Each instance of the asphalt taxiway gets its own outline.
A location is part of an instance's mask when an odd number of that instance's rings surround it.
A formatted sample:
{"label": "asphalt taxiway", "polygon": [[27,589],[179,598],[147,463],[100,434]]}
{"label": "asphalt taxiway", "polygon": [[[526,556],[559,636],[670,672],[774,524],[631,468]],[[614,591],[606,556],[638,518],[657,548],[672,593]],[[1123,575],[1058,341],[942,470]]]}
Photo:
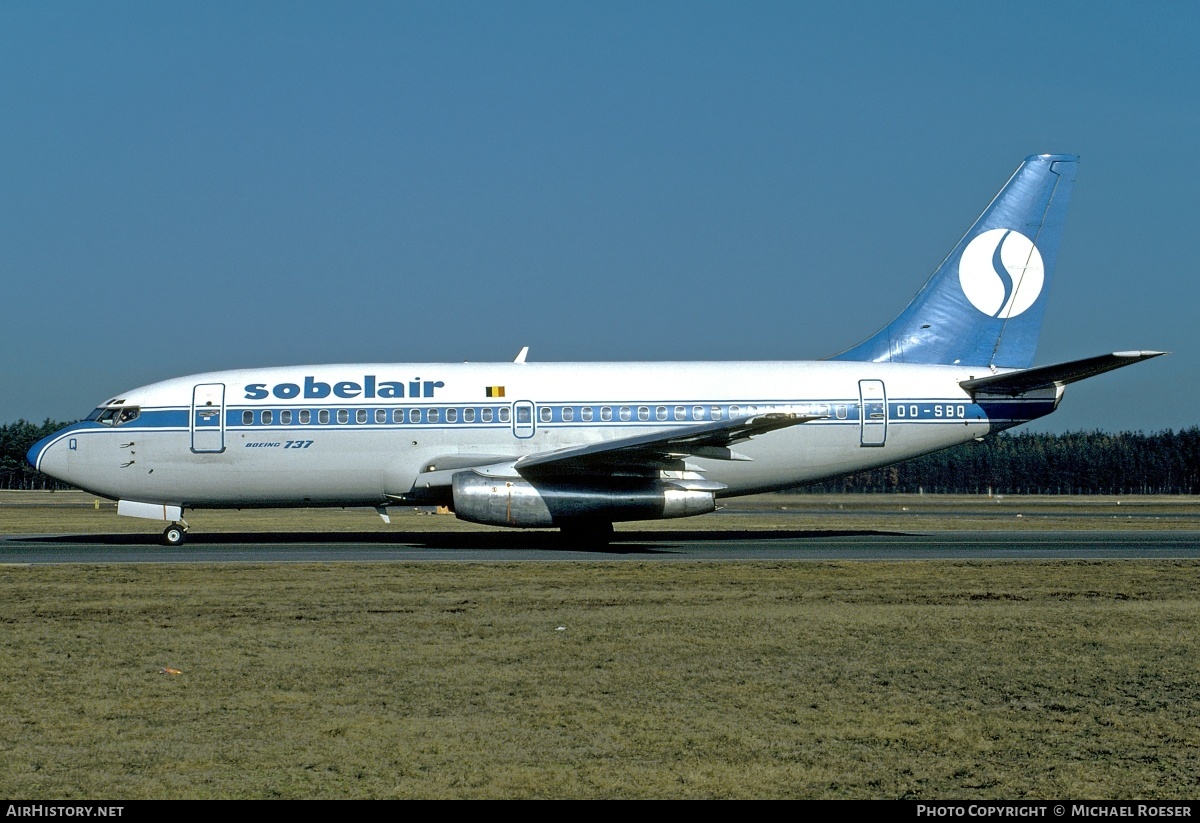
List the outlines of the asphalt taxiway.
{"label": "asphalt taxiway", "polygon": [[1142,531],[939,531],[926,533],[776,530],[711,531],[680,531],[617,532],[616,538],[606,549],[577,548],[553,533],[465,533],[461,532],[355,533],[223,533],[195,534],[181,547],[164,547],[148,535],[12,535],[0,537],[0,564],[34,564],[390,562],[707,561],[827,561],[1200,559],[1200,530]]}

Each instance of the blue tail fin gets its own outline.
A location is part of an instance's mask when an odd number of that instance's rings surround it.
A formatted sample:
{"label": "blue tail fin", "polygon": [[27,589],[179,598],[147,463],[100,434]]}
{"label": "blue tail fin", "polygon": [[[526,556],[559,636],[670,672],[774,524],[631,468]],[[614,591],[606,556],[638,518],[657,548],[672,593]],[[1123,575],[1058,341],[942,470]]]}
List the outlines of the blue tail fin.
{"label": "blue tail fin", "polygon": [[1074,181],[1078,158],[1071,155],[1037,155],[1027,158],[902,313],[887,326],[862,343],[832,358],[836,360],[1009,367],[1024,368],[1032,365],[1044,313],[1045,301],[1060,243],[1065,214]]}

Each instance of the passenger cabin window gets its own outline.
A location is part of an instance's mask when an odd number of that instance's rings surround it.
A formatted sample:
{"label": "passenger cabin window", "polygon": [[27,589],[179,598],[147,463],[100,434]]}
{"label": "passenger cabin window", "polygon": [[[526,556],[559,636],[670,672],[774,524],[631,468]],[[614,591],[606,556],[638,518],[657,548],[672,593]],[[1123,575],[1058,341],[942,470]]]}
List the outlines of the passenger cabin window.
{"label": "passenger cabin window", "polygon": [[650,418],[650,411],[648,407],[644,406],[640,406],[638,409],[638,419],[641,421],[648,421]]}
{"label": "passenger cabin window", "polygon": [[722,407],[713,405],[711,408],[711,416],[712,420],[717,421],[721,420],[723,416]]}
{"label": "passenger cabin window", "polygon": [[625,421],[631,420],[632,416],[632,411],[630,407],[626,406],[619,407],[619,414],[620,420]]}
{"label": "passenger cabin window", "polygon": [[482,422],[487,423],[491,423],[493,420],[493,409],[489,407],[481,409],[481,418]]}
{"label": "passenger cabin window", "polygon": [[686,420],[686,407],[682,406],[676,406],[674,409],[674,420],[679,421]]}
{"label": "passenger cabin window", "polygon": [[704,410],[702,406],[697,405],[692,407],[692,415],[694,420],[704,420]]}
{"label": "passenger cabin window", "polygon": [[544,406],[539,409],[539,414],[541,422],[546,423],[552,422],[553,416],[553,409],[550,407]]}
{"label": "passenger cabin window", "polygon": [[309,424],[311,420],[311,412],[307,409],[301,409],[298,414],[298,422],[303,425]]}
{"label": "passenger cabin window", "polygon": [[607,422],[613,419],[612,411],[611,407],[603,406],[600,413],[601,420]]}
{"label": "passenger cabin window", "polygon": [[562,410],[562,419],[566,422],[572,422],[574,419],[574,407],[564,407]]}
{"label": "passenger cabin window", "polygon": [[328,409],[321,409],[318,413],[318,420],[319,424],[328,424],[330,421],[330,414]]}
{"label": "passenger cabin window", "polygon": [[404,423],[404,410],[399,408],[392,410],[392,423]]}
{"label": "passenger cabin window", "polygon": [[440,416],[440,412],[438,408],[431,408],[427,410],[427,422],[434,423],[439,422]]}
{"label": "passenger cabin window", "polygon": [[448,408],[446,411],[446,421],[449,423],[455,423],[457,420],[457,409],[453,408]]}
{"label": "passenger cabin window", "polygon": [[667,420],[668,414],[668,409],[664,406],[657,406],[655,412],[657,420],[662,421]]}
{"label": "passenger cabin window", "polygon": [[340,424],[345,424],[349,422],[349,411],[346,409],[337,409],[337,422]]}
{"label": "passenger cabin window", "polygon": [[499,422],[506,423],[510,422],[510,409],[507,407],[501,407],[498,411],[498,416]]}
{"label": "passenger cabin window", "polygon": [[279,421],[281,425],[290,425],[292,422],[292,411],[288,410],[281,410],[279,417]]}
{"label": "passenger cabin window", "polygon": [[475,420],[476,413],[474,408],[465,408],[463,411],[463,421],[466,423],[473,423]]}
{"label": "passenger cabin window", "polygon": [[264,425],[270,425],[273,421],[273,414],[271,410],[263,410],[261,413],[261,423]]}
{"label": "passenger cabin window", "polygon": [[409,423],[421,423],[421,410],[417,408],[409,409],[408,419]]}
{"label": "passenger cabin window", "polygon": [[591,422],[593,419],[593,410],[591,406],[586,406],[581,409],[581,420],[584,422]]}
{"label": "passenger cabin window", "polygon": [[360,424],[364,424],[368,422],[368,411],[365,409],[357,409],[355,416],[356,423]]}
{"label": "passenger cabin window", "polygon": [[242,415],[242,425],[252,425],[254,417],[253,411],[249,410],[245,410]]}
{"label": "passenger cabin window", "polygon": [[377,409],[375,412],[375,422],[378,424],[385,424],[387,421],[387,411],[384,409]]}

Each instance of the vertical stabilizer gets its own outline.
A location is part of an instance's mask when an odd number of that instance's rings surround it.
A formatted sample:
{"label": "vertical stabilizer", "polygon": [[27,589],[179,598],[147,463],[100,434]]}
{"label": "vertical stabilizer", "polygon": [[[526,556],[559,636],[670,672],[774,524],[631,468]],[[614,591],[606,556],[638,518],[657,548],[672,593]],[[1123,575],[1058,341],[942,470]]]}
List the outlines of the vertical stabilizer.
{"label": "vertical stabilizer", "polygon": [[902,313],[874,336],[831,359],[854,361],[968,365],[1025,368],[1032,365],[1078,160],[1073,155],[1035,155],[1026,159]]}

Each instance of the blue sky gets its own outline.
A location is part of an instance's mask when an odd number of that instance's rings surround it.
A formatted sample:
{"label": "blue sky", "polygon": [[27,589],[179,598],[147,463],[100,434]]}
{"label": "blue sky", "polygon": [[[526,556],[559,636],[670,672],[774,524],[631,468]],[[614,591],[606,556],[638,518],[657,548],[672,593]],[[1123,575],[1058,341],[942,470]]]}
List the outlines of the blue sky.
{"label": "blue sky", "polygon": [[1044,364],[1126,348],[1168,349],[1173,355],[1076,385],[1039,430],[1158,430],[1196,425],[1200,343],[1196,189],[1200,176],[1200,4],[1189,3],[606,3],[10,2],[0,4],[0,273],[5,320],[0,326],[0,421],[80,418],[113,393],[167,377],[233,367],[327,362],[509,360],[526,344],[532,360],[808,359],[829,356],[867,337],[901,310],[1025,155],[1044,152],[1080,153],[1082,159],[1037,359]]}

